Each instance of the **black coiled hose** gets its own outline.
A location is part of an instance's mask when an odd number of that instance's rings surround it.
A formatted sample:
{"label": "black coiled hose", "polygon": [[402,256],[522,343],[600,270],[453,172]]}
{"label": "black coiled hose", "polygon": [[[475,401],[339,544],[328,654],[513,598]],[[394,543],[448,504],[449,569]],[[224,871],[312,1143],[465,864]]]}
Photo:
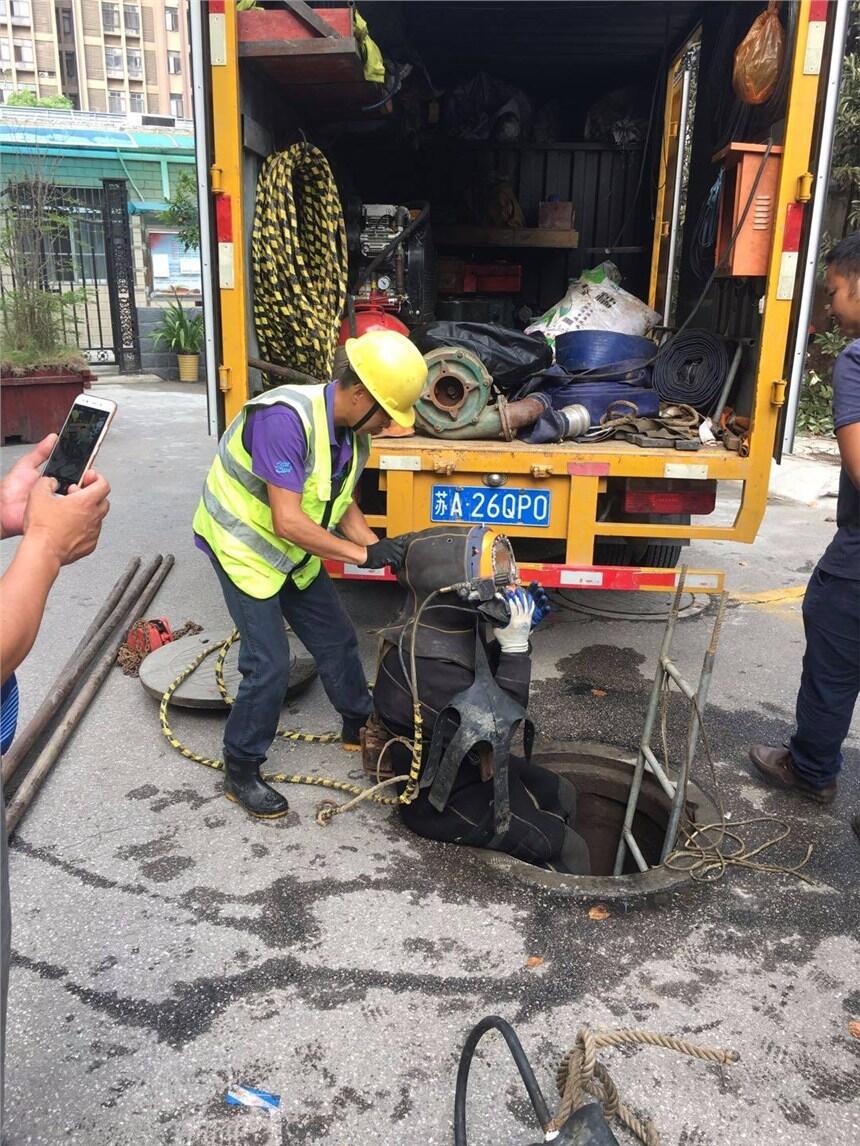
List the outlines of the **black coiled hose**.
{"label": "black coiled hose", "polygon": [[653,386],[663,402],[674,404],[682,403],[692,406],[701,413],[707,414],[714,409],[728,371],[728,355],[725,342],[721,337],[709,331],[700,329],[690,329],[679,332],[665,343],[657,353],[653,367]]}

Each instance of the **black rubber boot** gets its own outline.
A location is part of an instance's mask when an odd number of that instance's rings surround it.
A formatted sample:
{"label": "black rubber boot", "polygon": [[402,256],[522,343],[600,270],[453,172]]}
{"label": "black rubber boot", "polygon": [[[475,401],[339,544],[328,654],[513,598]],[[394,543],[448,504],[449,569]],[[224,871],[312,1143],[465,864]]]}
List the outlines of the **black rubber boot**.
{"label": "black rubber boot", "polygon": [[240,804],[248,813],[257,818],[272,819],[285,815],[289,809],[288,801],[272,787],[261,780],[259,774],[262,761],[237,761],[225,756],[225,771],[224,790],[227,798]]}
{"label": "black rubber boot", "polygon": [[360,722],[344,719],[342,723],[341,741],[341,745],[344,750],[351,752],[357,752],[361,751],[361,744],[360,733],[366,722],[365,720]]}

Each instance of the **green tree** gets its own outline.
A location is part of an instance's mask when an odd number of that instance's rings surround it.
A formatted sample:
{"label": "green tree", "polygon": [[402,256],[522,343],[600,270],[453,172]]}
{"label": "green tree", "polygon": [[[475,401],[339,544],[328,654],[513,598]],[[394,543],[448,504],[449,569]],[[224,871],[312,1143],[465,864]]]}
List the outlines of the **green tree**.
{"label": "green tree", "polygon": [[72,110],[73,105],[70,99],[63,95],[59,95],[47,97],[37,97],[35,93],[29,90],[23,89],[11,93],[5,100],[7,106],[31,108],[43,108],[61,110]]}
{"label": "green tree", "polygon": [[177,228],[177,236],[185,250],[198,250],[200,241],[199,217],[196,179],[183,171],[178,177],[173,194],[167,201],[168,207],[161,217],[164,223]]}

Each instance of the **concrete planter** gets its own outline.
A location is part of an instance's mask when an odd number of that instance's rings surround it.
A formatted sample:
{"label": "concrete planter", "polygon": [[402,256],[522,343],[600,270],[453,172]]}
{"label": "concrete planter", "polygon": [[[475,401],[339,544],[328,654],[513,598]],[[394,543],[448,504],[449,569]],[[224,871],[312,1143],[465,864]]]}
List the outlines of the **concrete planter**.
{"label": "concrete planter", "polygon": [[59,432],[76,397],[89,387],[92,374],[88,371],[53,369],[36,370],[22,376],[4,375],[0,378],[0,421],[3,443],[12,437],[26,443],[39,442],[50,432]]}

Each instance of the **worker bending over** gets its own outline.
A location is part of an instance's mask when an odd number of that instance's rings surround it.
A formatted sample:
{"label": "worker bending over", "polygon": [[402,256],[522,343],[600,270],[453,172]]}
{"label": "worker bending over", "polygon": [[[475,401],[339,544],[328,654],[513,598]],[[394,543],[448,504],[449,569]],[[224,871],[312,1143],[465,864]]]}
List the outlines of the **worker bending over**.
{"label": "worker bending over", "polygon": [[[416,798],[398,806],[405,824],[418,834],[431,839],[501,851],[542,867],[573,874],[590,873],[587,842],[574,830],[577,791],[565,778],[530,762],[532,731],[526,715],[531,667],[529,641],[537,598],[548,609],[545,595],[536,584],[529,590],[516,587],[516,566],[508,541],[483,527],[468,528],[452,526],[426,530],[409,536],[400,578],[410,594],[399,622],[385,630],[373,696],[375,712],[365,734],[365,768],[373,772],[378,748],[384,746],[383,765],[389,753],[395,774],[407,774],[415,761],[407,741],[416,744],[415,701],[420,711],[421,768]],[[512,741],[523,731],[524,755],[511,755]],[[484,575],[475,577],[480,554]]]}
{"label": "worker bending over", "polygon": [[260,770],[275,735],[289,679],[291,657],[283,617],[314,657],[325,692],[341,717],[343,745],[358,748],[360,731],[372,707],[354,628],[321,562],[325,559],[339,560],[367,568],[400,567],[404,542],[379,538],[370,530],[353,494],[370,450],[370,437],[394,422],[403,427],[414,424],[414,405],[426,381],[426,366],[420,352],[405,336],[393,331],[374,331],[348,341],[332,384],[279,386],[247,402],[221,438],[193,522],[196,544],[210,556],[231,616],[241,636],[239,667],[242,679],[227,720],[224,737],[225,794],[255,816],[274,819],[288,812],[288,800],[260,779]]}

